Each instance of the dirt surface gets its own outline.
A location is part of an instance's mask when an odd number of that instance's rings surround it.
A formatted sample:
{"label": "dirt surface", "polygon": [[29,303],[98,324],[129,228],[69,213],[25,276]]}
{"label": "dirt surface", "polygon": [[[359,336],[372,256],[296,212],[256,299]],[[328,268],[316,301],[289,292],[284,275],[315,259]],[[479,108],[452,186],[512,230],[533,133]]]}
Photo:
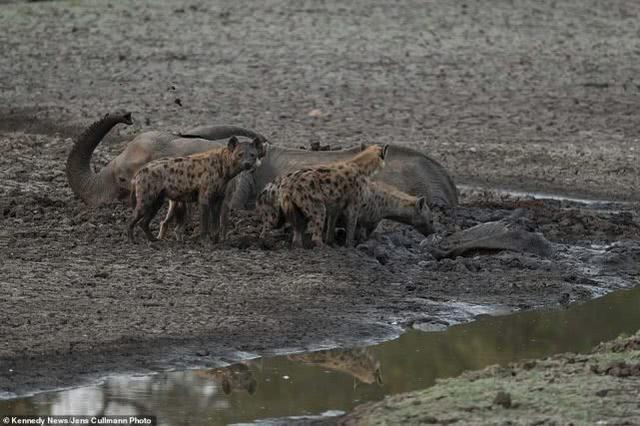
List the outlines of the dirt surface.
{"label": "dirt surface", "polygon": [[[607,199],[638,201],[639,100],[636,70],[640,5],[633,1],[493,2],[489,8],[475,2],[362,2],[239,2],[215,4],[193,2],[181,7],[172,2],[58,2],[0,5],[0,77],[0,134],[0,304],[0,393],[6,395],[78,383],[111,372],[214,364],[241,351],[259,354],[320,344],[346,345],[396,334],[399,326],[442,327],[500,307],[507,310],[557,305],[637,283],[640,233],[637,204],[582,205],[556,201],[530,201],[483,191],[464,191],[460,210],[438,218],[438,235],[421,246],[422,238],[411,229],[386,228],[361,249],[289,250],[280,236],[266,245],[257,241],[254,219],[247,213],[236,218],[236,232],[229,245],[212,247],[191,242],[130,245],[123,236],[129,208],[118,204],[91,210],[73,197],[64,177],[64,162],[74,134],[109,110],[127,108],[134,112],[135,126],[117,128],[94,156],[98,168],[122,150],[127,138],[144,129],[176,130],[202,124],[237,124],[256,129],[277,144],[296,146],[317,142],[347,145],[361,141],[399,143],[421,149],[445,164],[458,183],[563,193]],[[435,261],[427,250],[432,240],[453,231],[510,215],[516,207],[527,210],[521,226],[544,234],[555,246],[550,258],[512,252]]]}
{"label": "dirt surface", "polygon": [[633,336],[602,344],[586,355],[564,354],[541,360],[530,360],[512,364],[506,367],[493,366],[483,370],[468,372],[455,379],[442,380],[435,386],[426,390],[402,394],[387,398],[381,402],[366,404],[359,407],[338,422],[343,425],[450,424],[464,425],[487,424],[503,425],[536,424],[542,425],[563,424],[639,424],[640,412],[636,397],[640,391],[640,333]]}

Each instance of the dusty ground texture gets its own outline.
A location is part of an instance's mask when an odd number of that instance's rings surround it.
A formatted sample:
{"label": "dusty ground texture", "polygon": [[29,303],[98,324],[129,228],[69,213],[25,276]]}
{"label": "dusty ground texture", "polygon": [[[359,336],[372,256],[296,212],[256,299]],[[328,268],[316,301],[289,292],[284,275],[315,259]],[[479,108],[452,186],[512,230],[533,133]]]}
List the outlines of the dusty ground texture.
{"label": "dusty ground texture", "polygon": [[191,242],[129,245],[123,234],[128,208],[122,204],[91,210],[74,198],[66,184],[63,167],[74,134],[111,109],[133,109],[136,126],[118,128],[94,156],[98,168],[119,152],[134,133],[150,129],[176,130],[199,124],[238,124],[256,129],[278,144],[296,146],[317,142],[347,145],[362,141],[401,143],[426,151],[449,168],[458,183],[563,193],[607,199],[638,201],[639,83],[636,74],[640,5],[633,1],[493,2],[489,7],[475,2],[359,2],[193,2],[181,7],[171,2],[55,2],[0,5],[0,147],[0,337],[0,390],[4,395],[76,383],[110,372],[213,363],[238,351],[261,353],[322,343],[342,345],[396,333],[389,325],[449,325],[498,306],[515,309],[563,303],[636,283],[640,233],[637,204],[588,206],[551,201],[531,202],[480,191],[466,191],[456,216],[439,218],[439,235],[506,216],[519,206],[527,209],[523,227],[543,233],[557,247],[550,259],[510,252],[435,262],[412,230],[387,229],[361,250],[290,251],[280,239],[265,247],[258,242],[250,214],[237,218],[236,234],[229,245],[211,248]]}
{"label": "dusty ground texture", "polygon": [[479,371],[468,372],[455,379],[442,380],[435,386],[426,390],[392,396],[380,402],[362,405],[338,422],[345,425],[448,424],[543,425],[564,424],[640,424],[640,408],[637,401],[640,390],[640,333],[631,337],[618,339],[599,346],[589,355],[564,354],[541,360],[530,360],[512,364],[506,367],[495,366]]}

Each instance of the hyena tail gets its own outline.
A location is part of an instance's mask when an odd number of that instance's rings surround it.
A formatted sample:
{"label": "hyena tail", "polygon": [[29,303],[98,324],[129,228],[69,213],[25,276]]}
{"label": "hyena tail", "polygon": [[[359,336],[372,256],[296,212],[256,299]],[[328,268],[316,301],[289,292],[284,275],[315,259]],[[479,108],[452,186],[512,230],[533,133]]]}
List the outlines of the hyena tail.
{"label": "hyena tail", "polygon": [[285,218],[291,225],[295,229],[299,232],[303,233],[305,229],[306,225],[306,221],[305,216],[294,200],[292,198],[290,194],[283,194],[282,199],[281,206],[281,210]]}

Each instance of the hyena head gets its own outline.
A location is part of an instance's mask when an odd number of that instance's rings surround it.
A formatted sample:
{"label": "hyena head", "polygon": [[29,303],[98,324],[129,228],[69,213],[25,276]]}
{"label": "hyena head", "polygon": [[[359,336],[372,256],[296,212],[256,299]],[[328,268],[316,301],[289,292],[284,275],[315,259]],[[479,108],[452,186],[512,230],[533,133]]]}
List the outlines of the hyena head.
{"label": "hyena head", "polygon": [[420,232],[425,236],[427,236],[434,233],[433,220],[432,212],[426,202],[425,197],[418,197],[416,200],[414,212],[412,220],[412,224],[414,228]]}
{"label": "hyena head", "polygon": [[231,153],[231,161],[236,167],[242,170],[249,170],[259,166],[261,162],[260,159],[264,154],[264,148],[262,142],[257,138],[250,142],[239,142],[235,136],[229,139],[227,147]]}
{"label": "hyena head", "polygon": [[389,146],[386,144],[384,145],[372,145],[366,148],[352,159],[366,174],[373,175],[385,166],[385,160]]}

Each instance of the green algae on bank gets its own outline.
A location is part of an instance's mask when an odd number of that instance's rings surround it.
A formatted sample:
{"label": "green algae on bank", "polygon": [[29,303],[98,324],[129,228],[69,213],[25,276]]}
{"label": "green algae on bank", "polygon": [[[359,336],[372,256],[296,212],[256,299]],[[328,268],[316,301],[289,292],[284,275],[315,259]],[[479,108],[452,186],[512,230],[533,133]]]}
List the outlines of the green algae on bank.
{"label": "green algae on bank", "polygon": [[436,423],[441,424],[593,424],[597,423],[640,424],[640,331],[631,337],[622,338],[600,345],[589,355],[563,354],[540,360],[531,360],[511,364],[506,367],[492,366],[483,370],[467,372],[456,378],[437,381],[437,385],[428,389],[392,396],[382,401],[359,406],[339,422],[346,425],[358,424],[379,425]]}

